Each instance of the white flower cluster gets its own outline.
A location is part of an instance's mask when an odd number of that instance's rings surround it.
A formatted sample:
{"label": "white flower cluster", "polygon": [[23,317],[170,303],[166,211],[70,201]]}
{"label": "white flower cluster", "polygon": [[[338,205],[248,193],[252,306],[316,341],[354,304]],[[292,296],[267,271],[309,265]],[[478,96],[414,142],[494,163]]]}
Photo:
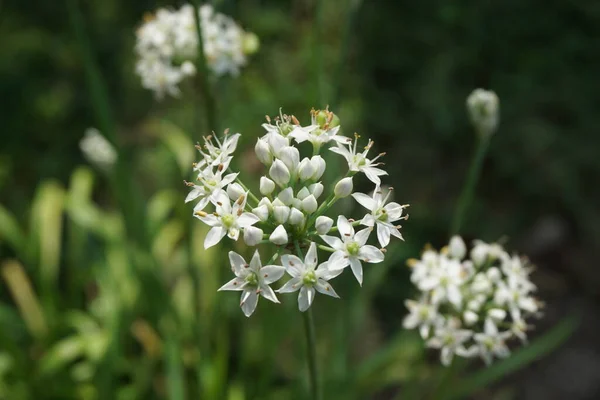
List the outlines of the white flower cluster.
{"label": "white flower cluster", "polygon": [[499,99],[495,92],[477,88],[468,97],[466,103],[468,113],[473,125],[480,134],[485,136],[489,136],[493,134],[497,128],[499,120]]}
{"label": "white flower cluster", "polygon": [[[148,16],[145,22],[137,31],[136,51],[138,58],[135,70],[142,80],[142,86],[155,92],[157,97],[161,98],[166,94],[177,96],[180,92],[178,85],[184,79],[197,73],[194,64],[197,53],[198,39],[194,16],[194,6],[187,4],[176,10],[160,9],[153,15]],[[255,52],[258,47],[258,40],[254,34],[244,32],[231,18],[217,12],[210,5],[204,4],[199,10],[205,57],[208,67],[217,77],[227,74],[238,75],[240,67],[246,64],[246,55]]]}
{"label": "white flower cluster", "polygon": [[117,160],[117,152],[109,141],[102,135],[98,129],[94,128],[87,128],[79,144],[81,150],[88,161],[101,169],[110,169]]}
{"label": "white flower cluster", "polygon": [[413,268],[411,280],[421,292],[420,300],[406,300],[409,313],[402,323],[407,330],[417,328],[428,347],[440,349],[442,365],[450,365],[454,355],[470,358],[478,355],[488,364],[492,362],[494,356],[504,358],[510,354],[506,342],[515,337],[525,342],[527,330],[531,328],[526,322],[527,317],[540,315],[541,303],[531,295],[536,289],[529,276],[532,269],[525,259],[507,253],[501,245],[476,241],[468,257],[464,241],[458,236],[454,236],[447,247],[438,252],[430,249],[424,251],[420,260],[410,260],[409,265]]}
{"label": "white flower cluster", "polygon": [[[229,167],[240,136],[226,133],[222,140],[212,137],[205,138],[204,146],[197,146],[203,159],[194,165],[198,183],[185,182],[192,189],[185,201],[199,200],[193,215],[211,227],[204,241],[205,248],[215,245],[225,236],[237,241],[241,234],[247,246],[270,245],[277,246],[267,266],[263,267],[257,249],[249,264],[235,252],[228,253],[235,278],[223,286],[220,290],[242,290],[241,307],[247,317],[253,313],[260,295],[274,302],[279,302],[269,285],[277,281],[287,272],[291,279],[276,291],[282,293],[299,291],[298,302],[300,311],[308,310],[317,292],[338,297],[329,282],[349,266],[360,285],[363,279],[362,263],[378,263],[384,260],[384,251],[392,236],[402,239],[397,221],[408,218],[403,214],[405,206],[392,202],[387,202],[389,195],[383,196],[380,187],[380,176],[387,175],[375,161],[379,156],[369,160],[368,154],[372,141],[361,151],[357,151],[358,134],[354,142],[341,134],[338,116],[327,110],[311,110],[311,125],[301,126],[295,117],[281,114],[272,122],[269,117],[263,126],[267,133],[258,139],[255,146],[256,157],[265,165],[267,174],[261,177],[259,184],[260,198],[254,195],[240,180],[237,172],[231,172]],[[330,150],[344,157],[349,165],[347,175],[328,185],[321,181],[326,168],[326,161],[319,154],[323,146],[333,144]],[[337,216],[337,224],[325,214],[339,199],[351,196],[369,212],[360,220],[355,221],[343,215]],[[361,172],[376,185],[372,195],[353,193],[353,177]],[[300,158],[301,143],[311,143],[312,156]],[[367,243],[371,233],[376,226],[379,248]],[[326,262],[318,263],[318,249],[331,253]],[[209,204],[215,211],[204,211]],[[281,265],[272,264],[281,257]],[[361,224],[363,229],[354,231]]]}

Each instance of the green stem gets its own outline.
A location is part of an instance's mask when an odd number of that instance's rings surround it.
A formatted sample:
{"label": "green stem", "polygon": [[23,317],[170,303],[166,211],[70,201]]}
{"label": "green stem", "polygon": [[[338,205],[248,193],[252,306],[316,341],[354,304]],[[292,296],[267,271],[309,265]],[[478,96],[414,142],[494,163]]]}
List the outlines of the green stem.
{"label": "green stem", "polygon": [[200,87],[203,98],[204,114],[207,124],[208,131],[215,132],[218,130],[216,113],[216,103],[211,88],[209,77],[210,71],[207,65],[204,49],[204,44],[203,40],[201,22],[199,12],[201,1],[199,0],[193,2],[194,8],[194,15],[197,34],[198,38],[196,67],[198,72],[198,78],[200,81]]}
{"label": "green stem", "polygon": [[467,210],[470,206],[474,195],[475,188],[477,184],[485,157],[489,144],[490,138],[489,136],[479,135],[478,138],[477,148],[471,162],[466,181],[463,187],[453,219],[450,234],[453,235],[459,234],[466,215]]}
{"label": "green stem", "polygon": [[[309,371],[309,377],[311,397],[312,400],[322,400],[322,393],[318,373],[316,354],[316,338],[314,325],[314,321],[312,313],[312,308],[309,307],[308,310],[303,313],[303,317],[306,337],[307,341],[307,355]],[[304,259],[304,256],[298,241],[294,241],[294,245],[299,258]]]}

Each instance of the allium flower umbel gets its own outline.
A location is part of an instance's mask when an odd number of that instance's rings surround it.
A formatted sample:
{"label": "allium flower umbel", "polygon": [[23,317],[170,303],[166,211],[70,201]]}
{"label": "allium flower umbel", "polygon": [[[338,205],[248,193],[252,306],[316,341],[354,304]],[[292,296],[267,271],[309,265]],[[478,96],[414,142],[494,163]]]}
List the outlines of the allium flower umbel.
{"label": "allium flower umbel", "polygon": [[[195,61],[197,53],[198,38],[194,16],[194,6],[187,4],[176,10],[160,8],[155,14],[146,16],[144,23],[139,27],[136,33],[137,39],[135,49],[137,57],[136,70],[142,81],[142,86],[155,92],[157,98],[162,98],[166,94],[176,97],[180,92],[179,85],[181,81],[196,74]],[[204,51],[207,65],[214,76],[231,75],[238,75],[240,68],[246,64],[246,55],[256,52],[258,40],[254,34],[245,32],[230,18],[217,12],[210,5],[206,4],[199,8]]]}
{"label": "allium flower umbel", "polygon": [[506,342],[516,338],[526,342],[526,331],[531,327],[525,320],[538,316],[542,305],[533,295],[536,289],[529,277],[532,268],[524,258],[509,255],[501,245],[476,241],[468,255],[465,243],[458,235],[450,239],[450,244],[439,252],[429,249],[425,250],[420,260],[410,260],[409,264],[412,269],[411,279],[420,291],[419,300],[407,300],[406,305],[409,311],[403,326],[408,329],[418,328],[428,347],[440,349],[442,364],[449,365],[455,355],[466,358],[479,356],[488,364],[496,357],[507,357],[510,353]]}
{"label": "allium flower umbel", "polygon": [[[329,181],[321,181],[328,164],[320,154],[323,149],[332,148],[346,158],[347,154],[339,149],[351,143],[349,138],[343,136],[339,118],[329,110],[311,110],[311,125],[302,126],[296,117],[280,114],[263,125],[267,133],[256,139],[255,151],[257,159],[265,166],[264,172],[247,185],[243,182],[239,172],[230,169],[240,137],[239,133],[231,136],[227,130],[221,139],[210,135],[197,148],[202,159],[193,165],[196,180],[184,183],[192,189],[185,201],[197,201],[193,215],[208,226],[204,248],[215,246],[226,237],[236,242],[241,235],[246,246],[260,248],[264,256],[269,256],[268,266],[262,268],[257,248],[249,265],[237,253],[230,253],[230,261],[236,277],[220,290],[243,290],[241,305],[246,317],[254,312],[259,294],[274,302],[279,302],[268,285],[277,284],[279,294],[299,291],[298,308],[304,312],[312,305],[316,292],[339,298],[330,283],[349,266],[359,283],[363,282],[363,263],[374,264],[384,261],[385,249],[392,236],[402,239],[397,221],[406,218],[402,211],[405,207],[393,202],[387,203],[389,195],[383,197],[378,186],[374,187],[374,194],[369,196],[354,192],[354,187],[388,174],[367,158],[367,151],[374,145],[370,139],[363,154],[353,154],[346,174]],[[369,212],[358,215],[356,220],[343,215],[330,215],[337,201],[344,198],[353,198]],[[289,274],[289,280],[278,284],[284,270]],[[423,321],[431,325],[431,318],[423,316]],[[370,233],[376,228],[378,241]],[[434,316],[436,307],[431,308]]]}

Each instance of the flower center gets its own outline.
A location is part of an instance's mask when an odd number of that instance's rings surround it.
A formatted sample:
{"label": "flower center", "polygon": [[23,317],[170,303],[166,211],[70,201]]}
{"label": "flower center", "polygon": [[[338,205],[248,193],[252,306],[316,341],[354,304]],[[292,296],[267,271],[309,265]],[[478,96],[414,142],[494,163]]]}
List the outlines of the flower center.
{"label": "flower center", "polygon": [[419,316],[421,320],[427,320],[429,317],[429,310],[426,308],[424,307],[419,310]]}
{"label": "flower center", "polygon": [[346,246],[347,250],[350,255],[355,256],[359,253],[360,247],[360,245],[355,241],[350,241]]}
{"label": "flower center", "polygon": [[387,222],[388,220],[388,215],[385,209],[379,209],[376,214],[377,216],[377,220],[384,222]]}
{"label": "flower center", "polygon": [[353,158],[353,164],[359,167],[366,165],[366,161],[365,157],[361,154],[355,154]]}
{"label": "flower center", "polygon": [[206,186],[208,186],[213,187],[217,185],[217,181],[213,179],[210,179],[205,181]]}
{"label": "flower center", "polygon": [[234,216],[230,214],[225,214],[227,215],[223,215],[221,219],[223,226],[227,228],[231,228],[233,225],[235,221],[235,220]]}
{"label": "flower center", "polygon": [[305,273],[303,277],[303,284],[308,286],[312,286],[313,285],[317,282],[317,278],[315,273],[313,272],[315,271],[309,271]]}
{"label": "flower center", "polygon": [[258,286],[258,278],[256,274],[257,273],[251,272],[245,277],[245,280],[248,286],[252,286],[254,287]]}

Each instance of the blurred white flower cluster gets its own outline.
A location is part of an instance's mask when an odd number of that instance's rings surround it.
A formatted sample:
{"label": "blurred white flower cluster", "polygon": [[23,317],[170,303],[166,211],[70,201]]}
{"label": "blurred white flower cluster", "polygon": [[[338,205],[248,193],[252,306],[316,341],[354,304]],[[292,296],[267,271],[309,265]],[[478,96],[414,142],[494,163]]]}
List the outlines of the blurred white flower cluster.
{"label": "blurred white flower cluster", "polygon": [[467,109],[471,122],[479,134],[486,136],[490,136],[496,131],[499,120],[499,99],[495,92],[477,88],[468,97],[466,103]]}
{"label": "blurred white flower cluster", "polygon": [[106,170],[111,168],[117,160],[117,152],[109,141],[102,135],[98,129],[94,128],[87,128],[79,144],[81,150],[88,161],[92,164],[101,169],[105,169]]}
{"label": "blurred white flower cluster", "polygon": [[[237,241],[240,235],[248,246],[270,246],[272,255],[266,266],[262,266],[258,249],[248,264],[238,253],[229,252],[230,263],[235,277],[219,290],[242,290],[241,307],[247,317],[253,313],[260,295],[275,303],[279,302],[270,285],[281,279],[285,271],[290,278],[277,292],[286,293],[299,291],[298,302],[300,311],[308,310],[317,292],[338,298],[329,281],[341,274],[349,266],[358,281],[362,285],[364,263],[378,263],[384,260],[385,248],[390,242],[391,236],[402,239],[397,222],[406,218],[403,205],[388,201],[390,191],[384,196],[380,190],[381,176],[388,175],[376,161],[382,154],[370,159],[368,154],[374,143],[370,140],[361,151],[357,150],[358,134],[353,141],[341,134],[338,116],[327,110],[311,110],[311,125],[302,126],[295,117],[281,114],[273,121],[267,117],[267,123],[262,124],[267,133],[256,141],[255,150],[258,160],[265,165],[266,173],[258,182],[260,196],[253,194],[239,178],[239,173],[231,171],[229,167],[240,136],[226,133],[222,139],[207,137],[203,146],[197,146],[203,159],[193,165],[198,178],[196,183],[186,182],[192,189],[186,201],[198,200],[193,214],[210,227],[204,242],[205,249],[214,245],[226,237]],[[349,168],[346,175],[328,183],[322,181],[327,165],[320,152],[325,146],[346,159]],[[338,214],[335,221],[326,214],[338,200],[350,196],[369,211],[360,220],[354,220]],[[372,196],[353,192],[353,179],[358,172],[364,174],[375,186]],[[378,246],[367,243],[375,228]],[[324,262],[319,263],[318,249],[328,254]],[[301,157],[301,148],[311,152],[311,156]]]}
{"label": "blurred white flower cluster", "polygon": [[412,269],[411,280],[421,292],[419,299],[405,301],[409,312],[402,325],[408,329],[418,328],[428,347],[440,349],[442,364],[449,365],[455,355],[468,358],[479,356],[488,364],[496,357],[504,358],[510,354],[506,342],[513,338],[518,338],[525,343],[527,330],[531,328],[526,321],[529,316],[539,316],[541,303],[532,296],[536,289],[529,276],[532,269],[525,259],[507,253],[501,245],[476,241],[468,256],[464,241],[458,236],[454,236],[447,247],[438,252],[429,248],[424,251],[420,260],[410,260],[409,265]]}
{"label": "blurred white flower cluster", "polygon": [[[160,9],[153,15],[146,17],[144,23],[136,32],[137,39],[135,48],[137,56],[136,71],[141,78],[143,87],[154,91],[158,99],[167,94],[175,96],[180,94],[179,83],[186,78],[196,74],[195,61],[198,49],[198,38],[194,16],[194,6],[185,3],[179,10]],[[246,32],[230,18],[216,11],[206,3],[199,10],[204,51],[207,64],[212,73],[218,76],[230,74],[235,76],[239,74],[239,69],[246,64],[246,56],[256,51],[258,47],[258,39],[254,34]]]}

